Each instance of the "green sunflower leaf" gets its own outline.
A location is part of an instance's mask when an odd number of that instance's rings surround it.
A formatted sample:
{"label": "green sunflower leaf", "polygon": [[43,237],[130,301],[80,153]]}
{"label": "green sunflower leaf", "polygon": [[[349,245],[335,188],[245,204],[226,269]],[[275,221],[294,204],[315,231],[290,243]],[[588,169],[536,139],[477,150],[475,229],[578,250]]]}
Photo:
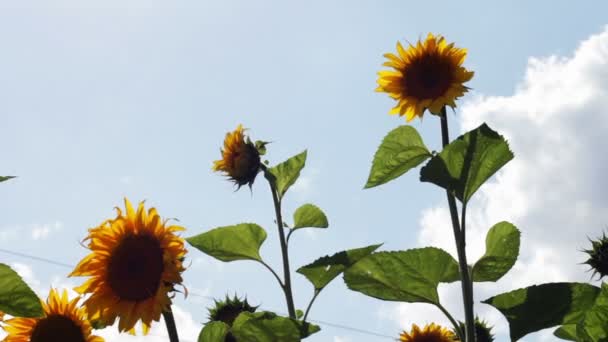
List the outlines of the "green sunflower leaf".
{"label": "green sunflower leaf", "polygon": [[568,324],[560,327],[553,332],[553,335],[561,339],[572,341],[578,341],[579,339],[576,333],[576,324]]}
{"label": "green sunflower leaf", "polygon": [[298,321],[269,312],[257,312],[255,313],[243,312],[235,319],[232,329],[232,333],[237,341],[260,342],[271,342],[286,341],[284,342],[298,341],[319,331],[319,327],[315,325]]}
{"label": "green sunflower leaf", "polygon": [[511,340],[515,341],[532,332],[551,327],[576,323],[582,319],[586,311],[592,307],[600,291],[597,287],[583,283],[549,283],[528,287],[501,294],[487,299],[482,302],[493,306],[505,316],[509,323]]}
{"label": "green sunflower leaf", "polygon": [[489,231],[486,237],[486,252],[475,264],[472,271],[473,275],[473,281],[480,282],[497,281],[509,271],[515,263],[519,254],[520,240],[520,233],[515,226],[508,222],[503,221],[493,226]]}
{"label": "green sunflower leaf", "polygon": [[424,144],[417,130],[411,126],[405,125],[396,128],[386,135],[378,149],[373,159],[372,166],[365,188],[370,188],[384,184],[402,175],[432,156]]}
{"label": "green sunflower leaf", "polygon": [[328,221],[327,217],[322,210],[318,207],[312,204],[304,204],[295,211],[293,217],[294,221],[294,225],[291,229],[305,228],[303,227],[328,228]]}
{"label": "green sunflower leaf", "polygon": [[0,182],[3,182],[13,178],[17,178],[14,176],[0,176]]}
{"label": "green sunflower leaf", "polygon": [[358,262],[344,273],[344,279],[349,289],[360,292],[366,295],[383,300],[407,302],[420,302],[438,304],[439,300],[437,289],[439,282],[453,282],[459,280],[459,266],[453,257],[442,249],[430,247],[393,252],[380,252],[374,253]]}
{"label": "green sunflower leaf", "polygon": [[259,251],[261,246],[267,237],[265,230],[257,224],[249,223],[243,223],[238,225],[215,228],[209,231],[186,239],[189,244],[203,252],[219,260],[227,262],[238,260],[251,260],[262,261]]}
{"label": "green sunflower leaf", "polygon": [[339,275],[362,259],[368,256],[374,251],[382,245],[380,244],[360,248],[347,250],[335,254],[331,256],[325,256],[318,259],[312,263],[298,269],[297,272],[303,275],[312,283],[316,290],[321,290],[334,279]]}
{"label": "green sunflower leaf", "polygon": [[593,342],[608,341],[608,284],[604,283],[603,282],[600,293],[596,299],[594,305],[584,313],[583,320],[579,321],[576,327],[576,335],[580,337],[580,340]]}
{"label": "green sunflower leaf", "polygon": [[430,182],[452,192],[461,202],[466,203],[483,183],[514,157],[505,139],[484,123],[477,128],[461,136],[449,144],[437,155],[432,158],[421,170],[420,179],[424,182]]}
{"label": "green sunflower leaf", "polygon": [[219,321],[213,321],[206,324],[201,331],[198,337],[198,342],[226,342],[226,335],[228,335],[230,328],[226,323]]}
{"label": "green sunflower leaf", "polygon": [[7,265],[0,263],[0,311],[13,316],[22,317],[29,317],[33,318],[43,316],[44,314],[40,299],[18,274]]}
{"label": "green sunflower leaf", "polygon": [[288,159],[284,162],[277,165],[269,169],[269,171],[274,177],[274,182],[281,199],[287,191],[296,181],[299,178],[301,170],[304,168],[307,156],[307,152],[306,150],[301,153]]}

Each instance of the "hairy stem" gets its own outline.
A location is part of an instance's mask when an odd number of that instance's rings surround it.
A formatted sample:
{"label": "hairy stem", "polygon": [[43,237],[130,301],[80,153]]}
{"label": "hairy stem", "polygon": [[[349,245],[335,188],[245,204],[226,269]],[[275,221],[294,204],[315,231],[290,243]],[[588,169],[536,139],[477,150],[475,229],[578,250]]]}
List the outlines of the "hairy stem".
{"label": "hairy stem", "polygon": [[[474,318],[473,295],[472,290],[473,288],[466,256],[466,249],[464,218],[464,212],[462,218],[462,228],[458,217],[458,211],[455,198],[451,191],[447,188],[446,192],[450,213],[458,256],[460,274],[461,278],[461,284],[463,296],[463,301],[465,316],[465,334],[466,342],[475,342]],[[440,117],[441,121],[442,143],[444,149],[449,143],[449,134],[446,110],[444,105]],[[463,206],[463,211],[467,209]]]}
{"label": "hairy stem", "polygon": [[285,236],[281,211],[281,204],[274,177],[265,167],[262,168],[269,183],[274,205],[276,218],[276,222],[278,230],[282,255],[284,279],[282,288],[286,298],[288,312],[291,319],[296,319],[296,314],[292,291],[291,282],[289,261],[287,241]]}
{"label": "hairy stem", "polygon": [[170,305],[166,310],[162,312],[164,320],[165,321],[169,337],[170,342],[179,342],[178,334],[173,314]]}

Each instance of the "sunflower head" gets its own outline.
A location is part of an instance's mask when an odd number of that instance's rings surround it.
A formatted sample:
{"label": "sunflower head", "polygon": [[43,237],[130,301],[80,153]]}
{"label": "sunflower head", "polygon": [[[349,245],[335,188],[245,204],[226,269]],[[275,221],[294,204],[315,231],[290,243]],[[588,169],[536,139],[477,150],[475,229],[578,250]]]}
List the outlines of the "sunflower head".
{"label": "sunflower head", "polygon": [[413,324],[410,332],[403,331],[400,335],[399,341],[404,342],[451,342],[455,341],[453,334],[450,330],[441,326],[432,323],[427,325],[422,329],[415,324]]}
{"label": "sunflower head", "polygon": [[167,219],[162,221],[155,208],[145,209],[142,201],[136,211],[129,201],[125,199],[126,213],[117,207],[117,218],[107,220],[97,227],[90,229],[86,240],[91,253],[81,260],[70,276],[86,276],[91,278],[74,290],[82,294],[92,294],[84,303],[91,320],[110,325],[119,317],[119,331],[132,331],[137,321],[142,320],[144,333],[147,333],[152,321],[158,321],[162,312],[169,307],[175,286],[182,283],[181,273],[185,270],[183,263],[186,252],[183,239],[175,234],[185,228],[174,225],[168,225]]}
{"label": "sunflower head", "polygon": [[590,240],[592,244],[592,248],[588,250],[583,251],[589,255],[589,259],[585,263],[589,265],[593,271],[593,275],[599,275],[600,279],[608,274],[608,239],[604,233],[602,237],[595,240]]}
{"label": "sunflower head", "polygon": [[[257,310],[258,306],[251,306],[246,299],[242,300],[235,295],[232,299],[227,294],[225,299],[218,301],[216,299],[214,307],[209,309],[209,321],[221,321],[231,327],[235,319],[243,312],[249,312],[253,313]],[[229,331],[224,340],[224,342],[236,342],[236,338]]]}
{"label": "sunflower head", "polygon": [[247,183],[251,187],[256,177],[260,170],[261,164],[260,156],[265,150],[265,142],[259,142],[255,144],[244,134],[245,129],[240,125],[232,132],[228,132],[225,137],[223,150],[221,148],[222,159],[214,161],[213,171],[224,172],[239,188]]}
{"label": "sunflower head", "polygon": [[448,44],[444,37],[429,33],[424,42],[419,41],[415,46],[410,44],[407,50],[397,41],[397,54],[389,53],[384,55],[388,60],[383,65],[395,69],[379,71],[378,86],[376,91],[389,93],[387,94],[398,102],[389,113],[405,116],[408,122],[418,116],[422,119],[423,113],[427,108],[432,114],[440,114],[445,105],[456,108],[455,100],[470,89],[462,84],[472,78],[474,73],[465,69],[462,65],[467,53],[465,49],[454,47],[453,43]]}
{"label": "sunflower head", "polygon": [[67,292],[64,290],[61,295],[51,288],[47,301],[42,303],[44,312],[44,316],[40,318],[26,318],[18,317],[6,320],[1,328],[8,334],[3,341],[8,342],[43,342],[52,341],[75,342],[102,342],[105,340],[98,336],[92,335],[92,329],[90,324],[86,317],[85,308],[78,307],[79,297],[69,300]]}
{"label": "sunflower head", "polygon": [[227,294],[225,300],[215,301],[215,306],[209,309],[209,321],[221,321],[231,326],[240,313],[245,312],[250,312],[252,313],[256,311],[258,307],[256,306],[251,306],[248,302],[246,298],[242,300],[235,295],[232,299]]}
{"label": "sunflower head", "polygon": [[[492,333],[492,329],[493,327],[489,325],[486,321],[480,320],[477,316],[475,319],[475,333],[477,342],[494,342],[494,336]],[[466,329],[465,322],[459,322],[460,328],[463,333]],[[452,331],[455,341],[461,341],[458,337],[456,332]]]}

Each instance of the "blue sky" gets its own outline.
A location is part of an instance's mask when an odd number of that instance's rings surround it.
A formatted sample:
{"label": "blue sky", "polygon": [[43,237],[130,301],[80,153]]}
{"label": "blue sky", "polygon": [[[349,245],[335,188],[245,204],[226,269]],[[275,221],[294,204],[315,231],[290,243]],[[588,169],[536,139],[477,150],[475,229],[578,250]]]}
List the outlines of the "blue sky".
{"label": "blue sky", "polygon": [[[475,90],[460,102],[469,101],[472,114],[480,101],[475,96],[511,97],[526,78],[530,57],[560,56],[571,58],[581,42],[605,29],[608,4],[599,1],[574,5],[566,1],[457,2],[333,1],[284,2],[280,1],[38,1],[0,1],[0,143],[3,147],[0,174],[20,176],[0,186],[0,247],[72,264],[87,253],[79,244],[89,228],[114,215],[113,209],[125,197],[157,207],[162,216],[178,218],[190,236],[217,226],[256,221],[270,232],[262,256],[278,268],[280,263],[270,195],[261,179],[252,188],[234,192],[233,186],[211,170],[226,132],[242,122],[253,139],[270,140],[268,159],[274,164],[307,148],[309,157],[300,182],[285,199],[286,218],[301,204],[312,202],[324,209],[330,220],[329,230],[296,234],[291,250],[293,268],[335,251],[383,242],[385,251],[422,246],[420,235],[428,210],[441,205],[443,192],[427,184],[419,184],[416,171],[380,188],[362,191],[374,151],[385,134],[405,121],[387,114],[393,103],[383,94],[374,93],[376,74],[383,62],[382,53],[393,51],[397,40],[414,41],[434,31],[470,51],[465,65],[477,73],[468,85]],[[270,310],[286,310],[273,278],[260,266],[247,262],[222,265],[192,249],[189,255],[192,265],[185,275],[188,286],[196,292],[216,297],[236,292]],[[401,328],[392,305],[349,292],[339,278],[319,297],[310,317],[396,336]],[[42,289],[66,275],[67,269],[0,253],[0,262],[27,264]],[[326,326],[312,341],[359,342],[375,338]],[[176,302],[198,322],[206,321],[207,299],[193,296]],[[438,149],[438,120],[426,115],[423,121],[414,121],[430,148]],[[304,278],[295,274],[298,307],[304,308],[313,291]],[[452,119],[453,135],[460,130],[461,110]],[[70,284],[77,285],[81,279],[69,279]],[[477,115],[491,121],[492,115]]]}

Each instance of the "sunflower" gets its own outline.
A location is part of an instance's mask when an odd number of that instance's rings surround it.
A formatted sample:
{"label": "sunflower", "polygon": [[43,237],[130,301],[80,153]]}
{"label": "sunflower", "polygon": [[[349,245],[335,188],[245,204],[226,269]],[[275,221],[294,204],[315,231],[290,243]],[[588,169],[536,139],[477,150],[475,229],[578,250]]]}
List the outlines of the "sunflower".
{"label": "sunflower", "polygon": [[608,275],[608,238],[604,232],[602,237],[595,240],[590,240],[593,248],[583,251],[589,255],[589,259],[585,263],[591,266],[591,270],[593,271],[593,276],[598,275],[600,279]]}
{"label": "sunflower", "polygon": [[424,329],[421,329],[415,324],[412,325],[412,329],[410,333],[405,332],[401,332],[399,341],[404,342],[454,342],[453,334],[450,330],[441,326],[432,323],[427,325],[426,325]]}
{"label": "sunflower", "polygon": [[397,41],[397,47],[398,55],[388,53],[383,56],[389,60],[382,65],[396,69],[380,71],[376,91],[388,93],[390,97],[398,101],[397,105],[389,112],[393,114],[405,115],[408,122],[417,116],[422,118],[423,112],[427,109],[434,114],[440,114],[444,106],[456,107],[455,100],[462,95],[469,89],[463,83],[469,81],[473,76],[474,72],[466,70],[462,65],[466,56],[466,49],[456,48],[453,43],[448,44],[442,35],[436,37],[430,32],[424,42],[418,41],[415,47],[410,44],[407,50]]}
{"label": "sunflower", "polygon": [[104,342],[103,338],[91,334],[92,328],[86,317],[85,309],[77,306],[80,296],[69,301],[67,291],[64,290],[61,295],[51,288],[47,301],[42,303],[44,313],[44,317],[40,318],[23,318],[19,317],[10,319],[3,322],[2,328],[8,334],[2,341],[4,342],[43,342],[52,341],[75,342]]}
{"label": "sunflower", "polygon": [[261,164],[260,159],[261,154],[256,145],[263,149],[265,144],[263,141],[256,144],[252,143],[249,138],[244,135],[245,128],[239,124],[235,131],[227,133],[224,142],[224,147],[221,151],[222,159],[214,161],[213,167],[213,171],[217,171],[224,172],[230,179],[236,183],[239,188],[246,184],[252,185],[260,169]]}
{"label": "sunflower", "polygon": [[[492,333],[492,328],[487,322],[476,317],[474,322],[476,341],[479,342],[494,342],[494,336]],[[459,322],[460,331],[465,332],[466,328],[465,322]],[[460,342],[460,339],[455,331],[452,331],[455,340]]]}
{"label": "sunflower", "polygon": [[127,198],[125,200],[126,214],[116,207],[118,217],[103,222],[100,226],[89,229],[88,247],[91,251],[76,267],[70,276],[87,276],[92,277],[74,290],[82,294],[88,293],[92,294],[84,303],[92,320],[99,321],[106,325],[110,325],[119,317],[119,331],[131,331],[138,320],[142,321],[144,334],[148,332],[151,322],[159,321],[161,313],[169,308],[171,302],[170,295],[175,286],[182,283],[181,273],[185,270],[183,263],[184,257],[187,252],[184,247],[184,240],[174,233],[185,229],[175,225],[168,226],[166,220],[162,221],[155,208],[151,208],[146,212],[142,201],[136,212]]}

